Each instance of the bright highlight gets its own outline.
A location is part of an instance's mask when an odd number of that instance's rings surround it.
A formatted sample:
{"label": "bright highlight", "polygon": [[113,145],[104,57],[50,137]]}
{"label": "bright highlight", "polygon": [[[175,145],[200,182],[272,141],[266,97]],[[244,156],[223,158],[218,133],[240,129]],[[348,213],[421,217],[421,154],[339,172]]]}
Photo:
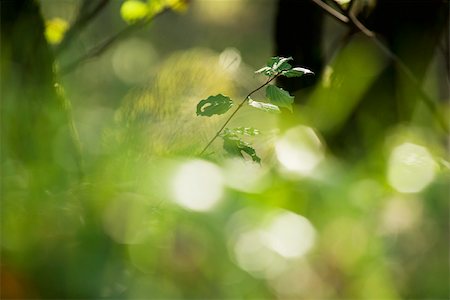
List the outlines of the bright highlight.
{"label": "bright highlight", "polygon": [[246,161],[240,158],[234,158],[226,161],[224,168],[226,184],[234,189],[246,192],[253,193],[257,193],[262,191],[266,186],[269,179],[268,172],[266,168],[265,170],[262,166],[250,161]]}
{"label": "bright highlight", "polygon": [[173,182],[173,198],[176,203],[185,208],[195,211],[207,211],[213,208],[220,200],[223,194],[224,185],[223,182],[223,176],[220,169],[212,163],[201,160],[193,160],[182,165],[175,176]]}
{"label": "bright highlight", "polygon": [[273,219],[271,223],[265,231],[265,240],[269,248],[285,258],[294,258],[304,256],[312,247],[315,240],[315,231],[312,225],[306,218],[291,212],[283,212]]}
{"label": "bright highlight", "polygon": [[424,147],[410,143],[405,143],[396,147],[392,152],[390,156],[388,170],[388,180],[391,186],[400,192],[407,193],[415,193],[419,192],[432,182],[434,178],[436,169],[436,164],[428,150]]}
{"label": "bright highlight", "polygon": [[[259,278],[274,278],[287,270],[293,262],[306,255],[313,246],[315,242],[316,231],[310,222],[305,218],[292,212],[283,210],[274,212],[270,212],[266,216],[264,212],[244,210],[235,214],[229,223],[230,245],[235,261],[240,268]],[[263,222],[253,223],[255,214],[259,216]]]}
{"label": "bright highlight", "polygon": [[324,157],[324,151],[320,140],[312,128],[304,126],[297,126],[287,131],[276,143],[275,148],[277,157],[279,161],[286,170],[301,175],[307,175],[311,173]]}

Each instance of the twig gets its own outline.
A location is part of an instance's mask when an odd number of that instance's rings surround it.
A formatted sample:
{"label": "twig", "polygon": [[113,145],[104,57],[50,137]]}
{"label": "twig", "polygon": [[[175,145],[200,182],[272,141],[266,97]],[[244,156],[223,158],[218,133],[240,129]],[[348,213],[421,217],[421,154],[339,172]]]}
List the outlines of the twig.
{"label": "twig", "polygon": [[280,74],[281,73],[277,73],[277,74],[270,78],[263,84],[249,93],[241,102],[220,128],[213,137],[203,149],[199,154],[200,156],[204,153],[220,134],[222,131],[234,116],[241,108],[244,104],[250,97],[253,94],[269,84],[271,82],[277,78]]}
{"label": "twig", "polygon": [[154,16],[150,19],[143,20],[132,25],[128,26],[114,35],[110,37],[98,45],[95,46],[82,56],[61,68],[60,74],[65,75],[73,71],[81,65],[94,58],[100,56],[104,52],[111,46],[116,42],[124,38],[136,30],[141,28],[154,20],[158,17],[169,11],[171,9],[166,8]]}
{"label": "twig", "polygon": [[69,30],[65,35],[63,40],[58,46],[55,50],[55,55],[57,56],[64,52],[69,45],[72,41],[76,34],[89,24],[89,22],[93,20],[106,6],[111,0],[100,0],[97,6],[93,8],[89,13],[85,13],[86,7],[90,0],[85,0],[81,8],[76,20],[72,26]]}
{"label": "twig", "polygon": [[361,23],[356,16],[353,10],[350,10],[349,13],[349,17],[351,21],[352,25],[354,25],[356,28],[367,36],[371,38],[375,38],[375,34]]}
{"label": "twig", "polygon": [[448,124],[443,115],[441,114],[432,98],[429,97],[422,88],[418,80],[404,62],[394,53],[387,48],[379,39],[374,36],[372,39],[377,46],[392,60],[396,63],[399,68],[406,76],[411,82],[421,98],[426,105],[437,119],[437,120],[442,128],[447,134],[449,131]]}
{"label": "twig", "polygon": [[320,0],[310,0],[313,2],[324,10],[329,14],[338,20],[344,23],[348,24],[349,22],[349,18],[343,14],[339,12],[332,7],[325,3]]}
{"label": "twig", "polygon": [[444,32],[443,45],[441,46],[441,50],[443,54],[446,66],[447,83],[450,88],[450,18],[447,18],[447,20]]}
{"label": "twig", "polygon": [[404,62],[378,39],[374,32],[373,32],[363,25],[356,17],[353,12],[349,11],[349,17],[342,14],[330,6],[320,0],[310,0],[313,2],[338,20],[348,25],[352,26],[374,41],[374,42],[389,58],[397,64],[399,68],[411,82],[418,93],[420,97],[436,118],[442,129],[447,133],[449,132],[449,128],[448,123],[437,107],[435,102],[428,96],[421,86],[419,80],[415,77],[413,73]]}

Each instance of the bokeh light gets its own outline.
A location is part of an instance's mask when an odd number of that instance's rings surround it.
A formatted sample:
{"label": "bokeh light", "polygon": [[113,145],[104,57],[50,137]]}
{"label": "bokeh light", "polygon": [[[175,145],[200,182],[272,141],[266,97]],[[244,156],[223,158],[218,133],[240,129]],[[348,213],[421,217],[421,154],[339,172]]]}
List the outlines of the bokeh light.
{"label": "bokeh light", "polygon": [[225,50],[220,53],[219,60],[219,64],[227,71],[231,73],[232,73],[238,70],[242,60],[240,52],[235,48],[226,48]]}
{"label": "bokeh light", "polygon": [[223,166],[226,184],[232,188],[241,191],[252,193],[256,193],[260,192],[265,189],[270,181],[270,176],[268,172],[267,168],[264,167],[251,161],[247,161],[239,158],[232,159],[228,159]]}
{"label": "bokeh light", "polygon": [[282,166],[289,172],[300,175],[307,175],[311,174],[324,157],[324,148],[319,138],[313,129],[309,127],[301,125],[290,129],[276,142],[275,148],[277,157]]}
{"label": "bokeh light", "polygon": [[207,211],[213,208],[221,199],[224,192],[224,182],[222,173],[219,167],[209,162],[201,160],[192,160],[182,165],[178,170],[173,180],[173,200],[182,207],[195,211]]}
{"label": "bokeh light", "polygon": [[289,211],[282,210],[268,211],[267,212],[251,209],[244,209],[235,213],[230,220],[227,226],[232,256],[239,267],[256,277],[269,279],[277,276],[289,268],[293,261],[300,259],[312,248],[315,242],[315,230],[311,223],[304,217]]}
{"label": "bokeh light", "polygon": [[157,61],[158,55],[152,44],[145,40],[137,38],[130,38],[119,45],[115,50],[112,57],[112,64],[115,75],[121,80],[126,83],[131,84],[141,83],[147,81],[153,70]]}
{"label": "bokeh light", "polygon": [[240,0],[231,1],[215,0],[197,0],[193,9],[198,18],[210,23],[215,24],[221,24],[226,25],[231,23],[235,21],[237,17],[241,16],[246,1]]}
{"label": "bokeh light", "polygon": [[266,229],[264,237],[266,242],[271,249],[286,258],[294,258],[303,256],[311,249],[315,241],[315,230],[311,223],[304,217],[291,212],[282,212],[274,218]]}
{"label": "bokeh light", "polygon": [[411,143],[406,142],[394,148],[390,155],[388,169],[388,180],[391,186],[399,192],[408,193],[416,193],[421,191],[433,181],[436,170],[436,164],[433,158],[427,148]]}
{"label": "bokeh light", "polygon": [[264,231],[257,229],[243,232],[239,235],[233,247],[234,256],[239,267],[256,277],[261,278],[270,278],[282,272],[287,267],[287,263],[283,258],[266,246],[264,235],[265,235]]}

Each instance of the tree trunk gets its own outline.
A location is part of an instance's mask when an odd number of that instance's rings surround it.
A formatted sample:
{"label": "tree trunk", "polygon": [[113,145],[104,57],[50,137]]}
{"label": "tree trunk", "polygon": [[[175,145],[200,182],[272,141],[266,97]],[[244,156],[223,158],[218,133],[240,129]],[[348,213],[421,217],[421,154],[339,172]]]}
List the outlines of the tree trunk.
{"label": "tree trunk", "polygon": [[1,97],[2,162],[7,172],[16,173],[18,165],[26,171],[30,186],[40,189],[53,190],[62,188],[81,175],[80,152],[70,113],[70,104],[65,99],[61,88],[55,80],[53,55],[44,37],[44,24],[37,4],[31,0],[1,1]]}

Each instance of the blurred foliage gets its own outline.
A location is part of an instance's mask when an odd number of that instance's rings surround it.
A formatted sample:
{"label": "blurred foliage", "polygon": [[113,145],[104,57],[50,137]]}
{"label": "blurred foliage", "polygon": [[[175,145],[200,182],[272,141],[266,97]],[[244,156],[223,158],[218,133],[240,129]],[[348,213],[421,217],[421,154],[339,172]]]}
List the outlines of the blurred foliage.
{"label": "blurred foliage", "polygon": [[121,16],[126,22],[131,23],[144,19],[150,19],[167,8],[171,9],[178,12],[185,12],[187,9],[187,0],[148,0],[147,3],[137,0],[127,0],[122,3],[120,10]]}
{"label": "blurred foliage", "polygon": [[[382,74],[387,58],[366,39],[358,36],[336,53],[312,91],[296,93],[302,104],[293,104],[293,113],[273,114],[243,106],[229,128],[258,128],[261,133],[251,138],[262,164],[227,156],[217,140],[203,158],[196,156],[228,115],[196,118],[196,104],[217,92],[242,100],[248,91],[265,82],[252,72],[271,56],[271,29],[274,10],[273,1],[193,1],[184,15],[169,13],[111,48],[101,56],[58,80],[58,68],[73,60],[88,45],[95,45],[98,40],[128,26],[121,18],[121,6],[128,2],[114,1],[79,35],[65,53],[54,59],[44,38],[45,26],[37,8],[28,0],[24,16],[6,15],[8,7],[2,0],[1,102],[2,123],[1,184],[1,298],[49,298],[180,299],[185,298],[250,299],[360,299],[449,298],[448,267],[449,216],[448,201],[449,168],[446,133],[438,128],[426,107],[417,101],[411,121],[393,123],[380,137],[375,115],[358,115],[359,131],[366,146],[344,157],[332,151],[334,141],[326,138],[341,128],[370,86]],[[82,1],[40,0],[43,19],[61,18],[71,24]],[[442,57],[436,53],[424,86],[428,93],[442,100],[436,104],[448,116],[448,94],[440,93]],[[70,124],[72,115],[81,145],[83,174],[78,174],[76,134]],[[264,90],[252,97],[256,102],[265,99]],[[344,128],[350,142],[356,128]],[[387,119],[391,112],[381,107]],[[384,96],[382,86],[376,96]]]}
{"label": "blurred foliage", "polygon": [[68,24],[65,20],[58,18],[52,18],[54,19],[47,20],[45,26],[45,36],[47,40],[50,44],[59,44],[62,40],[66,31],[67,31],[69,25]]}
{"label": "blurred foliage", "polygon": [[128,0],[130,1],[125,1],[122,5],[120,10],[121,16],[124,20],[131,23],[147,17],[150,16],[150,10],[149,6],[144,3],[144,2],[132,0]]}

